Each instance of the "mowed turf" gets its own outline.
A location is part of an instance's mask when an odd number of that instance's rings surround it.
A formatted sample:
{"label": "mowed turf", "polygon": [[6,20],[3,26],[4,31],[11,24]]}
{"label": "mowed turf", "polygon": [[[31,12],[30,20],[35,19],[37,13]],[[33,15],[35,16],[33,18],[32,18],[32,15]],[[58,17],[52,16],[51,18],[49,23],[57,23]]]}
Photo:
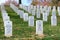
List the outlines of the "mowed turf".
{"label": "mowed turf", "polygon": [[[20,18],[18,14],[17,16],[17,12],[16,14],[9,6],[5,6],[5,8],[7,12],[10,17],[10,18],[13,23],[13,36],[9,38],[5,37],[4,36],[4,26],[1,14],[1,11],[0,14],[0,39],[6,39],[10,40],[8,39],[13,40],[60,40],[60,15],[59,17],[57,12],[57,16],[58,24],[57,26],[51,26],[51,12],[50,15],[48,17],[48,21],[46,22],[44,22],[44,33],[45,37],[42,39],[41,39],[35,34],[36,30],[35,32],[36,28],[36,25],[34,27],[30,27],[28,26],[28,22],[24,22],[23,19]],[[35,24],[36,22],[36,20],[42,20],[42,14],[40,19],[37,19],[35,16]],[[26,12],[25,9],[24,11]],[[21,10],[23,10],[22,8]],[[19,7],[19,9],[20,9],[20,8]],[[29,13],[29,15],[30,15],[30,14]]]}

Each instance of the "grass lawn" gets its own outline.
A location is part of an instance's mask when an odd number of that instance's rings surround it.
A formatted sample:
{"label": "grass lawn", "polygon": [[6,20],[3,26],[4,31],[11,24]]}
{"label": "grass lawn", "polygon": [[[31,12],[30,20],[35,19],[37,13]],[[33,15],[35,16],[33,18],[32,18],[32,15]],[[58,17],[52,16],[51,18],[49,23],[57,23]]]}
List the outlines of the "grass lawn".
{"label": "grass lawn", "polygon": [[[44,22],[44,31],[45,37],[42,39],[39,38],[35,33],[36,24],[34,27],[30,27],[28,26],[28,22],[24,22],[23,19],[20,18],[18,14],[17,16],[17,12],[16,14],[9,6],[5,6],[7,12],[10,17],[12,22],[13,22],[13,36],[9,38],[6,38],[4,35],[4,25],[2,20],[1,11],[0,14],[0,39],[3,40],[60,40],[60,16],[57,15],[58,25],[56,26],[51,26],[51,13],[48,17],[48,21],[46,22]],[[37,19],[35,16],[35,22],[36,20],[40,20],[38,19]],[[40,18],[42,21],[42,17]],[[26,12],[25,9],[24,11]],[[19,7],[19,9],[20,9],[20,8]],[[22,9],[21,8],[21,10],[22,10]],[[57,12],[57,14],[58,14],[58,13]]]}

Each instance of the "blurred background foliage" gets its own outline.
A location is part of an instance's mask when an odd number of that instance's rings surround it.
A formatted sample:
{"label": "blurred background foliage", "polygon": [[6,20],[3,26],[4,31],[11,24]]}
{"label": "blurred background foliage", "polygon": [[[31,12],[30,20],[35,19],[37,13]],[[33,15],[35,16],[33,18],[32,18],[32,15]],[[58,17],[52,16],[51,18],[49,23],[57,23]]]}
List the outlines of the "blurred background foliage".
{"label": "blurred background foliage", "polygon": [[[48,6],[60,6],[60,0],[52,0],[48,2],[46,2]],[[33,1],[32,4],[35,5],[40,4],[38,5],[43,5],[45,3],[40,2],[36,0],[37,1]]]}

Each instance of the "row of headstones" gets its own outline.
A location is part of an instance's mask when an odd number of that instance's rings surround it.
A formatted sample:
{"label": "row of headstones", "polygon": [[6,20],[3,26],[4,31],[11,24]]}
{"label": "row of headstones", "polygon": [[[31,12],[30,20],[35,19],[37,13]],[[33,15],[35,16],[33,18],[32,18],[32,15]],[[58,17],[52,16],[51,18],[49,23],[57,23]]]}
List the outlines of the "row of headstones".
{"label": "row of headstones", "polygon": [[20,3],[19,7],[27,11],[34,16],[36,15],[37,18],[41,18],[37,16],[38,14],[45,13],[45,12],[48,13],[48,16],[51,10],[51,6],[47,7],[49,6],[43,6],[45,7],[41,6],[37,5],[38,6],[29,5],[31,6],[25,6],[21,4]]}
{"label": "row of headstones", "polygon": [[[28,25],[30,26],[34,26],[34,16],[29,16],[28,18],[28,13],[24,13],[24,11],[20,10],[20,14],[21,12],[20,17],[21,19],[22,17],[24,21],[28,21]],[[37,20],[36,23],[36,34],[42,34],[43,32],[43,21],[41,20]],[[13,11],[15,8],[13,9],[12,7]],[[11,6],[12,6],[12,5],[11,4]]]}
{"label": "row of headstones", "polygon": [[[51,19],[51,24],[52,26],[56,26],[57,25],[57,21],[56,12],[56,8],[57,7],[53,6]],[[49,12],[51,11],[51,7],[48,9],[50,9],[48,13],[47,8],[47,6],[43,7],[46,9],[43,10],[47,12],[42,12],[43,17],[43,21],[48,21]],[[39,19],[40,15],[39,12],[38,10],[37,16]],[[23,18],[25,18],[25,14],[20,12],[23,16]],[[42,11],[42,8],[41,9]],[[27,19],[27,16],[26,17]]]}
{"label": "row of headstones", "polygon": [[[56,6],[50,7],[52,6],[42,6],[38,5],[36,6],[32,5],[28,6],[25,6],[21,4],[20,3],[19,7],[27,11],[34,16],[36,15],[36,17],[39,18],[41,18],[37,16],[37,15],[43,13],[41,14],[46,13],[48,13],[49,16],[49,14],[51,11],[51,9],[53,14],[54,12],[56,15]],[[59,17],[60,15],[60,7],[58,5],[57,9]],[[52,9],[52,8],[53,8],[54,9]]]}
{"label": "row of headstones", "polygon": [[12,21],[11,21],[9,16],[8,15],[8,14],[5,9],[4,5],[1,5],[1,11],[3,20],[4,26],[5,29],[3,30],[5,30],[4,33],[6,37],[8,37],[12,36]]}
{"label": "row of headstones", "polygon": [[[20,18],[24,18],[22,19],[27,22],[29,19],[29,26],[34,26],[34,16],[28,16],[28,13],[24,13],[24,11],[22,10],[16,9],[16,6],[13,4],[9,6],[13,9],[13,10],[18,10],[17,15],[19,13]],[[13,5],[14,5],[14,6],[13,7]],[[17,8],[18,8],[18,7],[17,6]],[[16,12],[17,11],[15,11],[15,12]],[[31,21],[32,21],[32,22],[31,23]]]}
{"label": "row of headstones", "polygon": [[[47,21],[48,18],[48,13],[43,13],[43,20],[38,20],[36,21],[36,34],[43,34],[43,21]],[[20,15],[20,18],[23,18],[24,21],[28,21],[28,24],[29,26],[34,26],[34,16],[28,16],[28,13],[24,13],[24,11],[20,10],[19,15]],[[57,18],[55,13],[55,11],[52,12],[52,16],[51,16],[51,24],[52,26],[56,26],[57,25]],[[11,6],[13,7],[12,9],[14,10],[15,9],[14,6],[10,5]],[[14,9],[13,8],[14,8]],[[54,9],[53,9],[54,10]],[[39,14],[38,14],[39,15]]]}

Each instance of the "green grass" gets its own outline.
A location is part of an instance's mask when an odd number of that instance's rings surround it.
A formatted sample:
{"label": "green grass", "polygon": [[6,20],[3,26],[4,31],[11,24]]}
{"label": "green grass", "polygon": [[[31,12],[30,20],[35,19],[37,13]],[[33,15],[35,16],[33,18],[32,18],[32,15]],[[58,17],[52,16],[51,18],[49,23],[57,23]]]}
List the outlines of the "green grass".
{"label": "green grass", "polygon": [[[13,36],[9,38],[5,37],[4,34],[4,28],[2,19],[1,12],[0,13],[0,39],[3,40],[7,40],[5,39],[10,40],[60,40],[60,16],[57,15],[58,23],[58,25],[56,26],[51,26],[51,13],[48,17],[48,21],[46,22],[44,22],[44,33],[46,36],[42,39],[39,38],[35,33],[36,24],[34,27],[30,27],[28,26],[28,22],[24,22],[23,19],[20,18],[18,14],[17,16],[17,12],[16,14],[9,6],[7,6],[5,7],[7,12],[10,17],[12,22],[13,22]],[[41,18],[37,20],[40,20],[41,19],[42,21],[42,16],[41,14]],[[37,18],[35,16],[35,20],[36,22]],[[24,11],[26,12],[25,9]],[[23,10],[22,8],[21,10]],[[20,9],[20,8],[19,7],[19,9]],[[29,13],[29,15],[30,15],[30,14]],[[52,36],[53,35],[55,36]]]}

